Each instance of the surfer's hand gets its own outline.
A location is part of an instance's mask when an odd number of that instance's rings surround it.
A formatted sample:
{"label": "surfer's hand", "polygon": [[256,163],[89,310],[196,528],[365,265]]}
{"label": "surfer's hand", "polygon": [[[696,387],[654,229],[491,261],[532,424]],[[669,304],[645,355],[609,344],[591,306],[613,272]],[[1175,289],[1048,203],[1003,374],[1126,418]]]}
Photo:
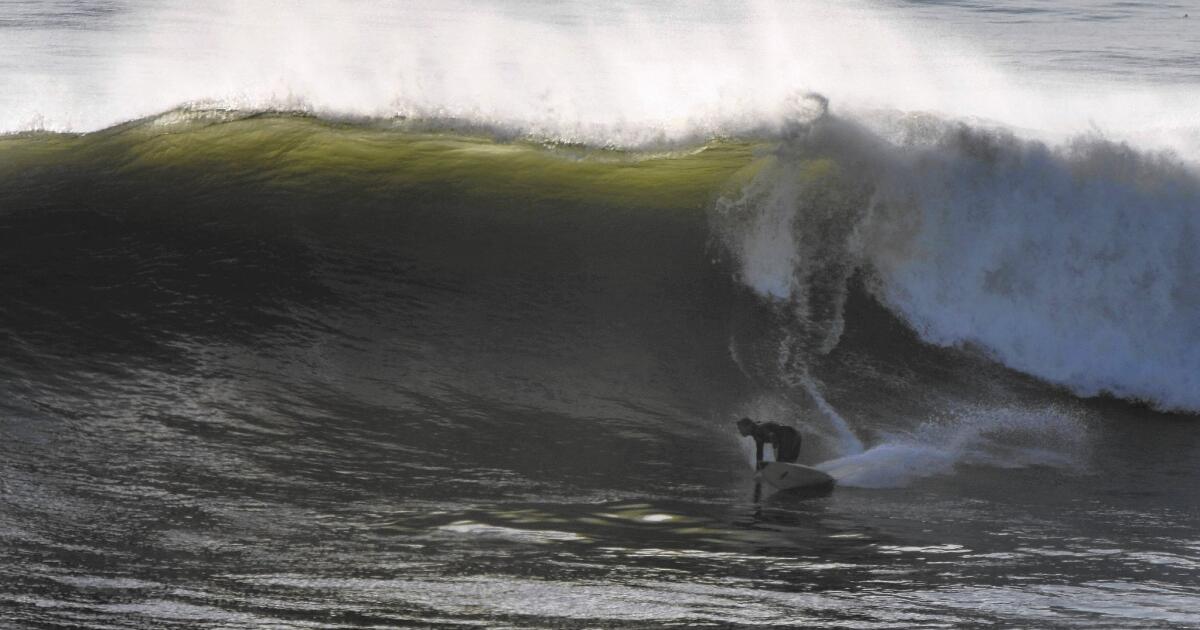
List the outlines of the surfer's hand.
{"label": "surfer's hand", "polygon": [[756,465],[756,470],[761,470],[766,466],[768,462],[764,461],[758,461]]}

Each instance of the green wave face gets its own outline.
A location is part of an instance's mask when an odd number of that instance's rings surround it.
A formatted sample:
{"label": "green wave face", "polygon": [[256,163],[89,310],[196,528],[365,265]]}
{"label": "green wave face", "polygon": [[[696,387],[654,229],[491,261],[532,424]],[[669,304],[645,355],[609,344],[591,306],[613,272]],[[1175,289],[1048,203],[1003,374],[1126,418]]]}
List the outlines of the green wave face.
{"label": "green wave face", "polygon": [[292,115],[261,115],[220,122],[147,120],[85,135],[30,134],[0,139],[0,188],[9,198],[66,184],[106,190],[137,185],[139,197],[166,186],[178,194],[180,187],[202,194],[253,187],[263,190],[365,197],[440,194],[462,199],[589,204],[634,209],[703,210],[734,175],[752,164],[762,144],[749,141],[719,141],[670,152],[636,152],[499,140],[481,135],[419,132],[368,125],[341,124]]}

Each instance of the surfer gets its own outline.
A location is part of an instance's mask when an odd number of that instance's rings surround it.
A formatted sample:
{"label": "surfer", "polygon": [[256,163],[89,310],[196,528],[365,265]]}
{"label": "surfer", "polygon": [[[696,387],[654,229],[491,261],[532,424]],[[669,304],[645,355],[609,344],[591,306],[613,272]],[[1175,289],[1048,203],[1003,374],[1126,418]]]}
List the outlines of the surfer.
{"label": "surfer", "polygon": [[764,444],[772,444],[776,457],[776,461],[794,463],[798,459],[802,441],[800,434],[792,427],[771,422],[759,423],[747,417],[739,420],[737,426],[740,434],[745,437],[753,437],[756,444],[756,465],[760,468],[764,465],[763,458]]}

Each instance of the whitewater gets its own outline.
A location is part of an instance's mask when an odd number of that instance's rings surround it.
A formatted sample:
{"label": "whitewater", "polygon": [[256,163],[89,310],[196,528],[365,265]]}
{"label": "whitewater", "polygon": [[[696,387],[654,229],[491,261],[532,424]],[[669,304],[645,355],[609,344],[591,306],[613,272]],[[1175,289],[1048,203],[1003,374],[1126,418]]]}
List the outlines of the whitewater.
{"label": "whitewater", "polygon": [[[0,547],[0,624],[17,628],[468,627],[1198,627],[1200,356],[1200,76],[1195,69],[1200,7],[1188,3],[858,2],[309,1],[24,0],[0,4]],[[833,493],[809,497],[754,488],[753,448],[732,426],[740,416],[794,425],[804,438],[800,459],[837,479]]]}

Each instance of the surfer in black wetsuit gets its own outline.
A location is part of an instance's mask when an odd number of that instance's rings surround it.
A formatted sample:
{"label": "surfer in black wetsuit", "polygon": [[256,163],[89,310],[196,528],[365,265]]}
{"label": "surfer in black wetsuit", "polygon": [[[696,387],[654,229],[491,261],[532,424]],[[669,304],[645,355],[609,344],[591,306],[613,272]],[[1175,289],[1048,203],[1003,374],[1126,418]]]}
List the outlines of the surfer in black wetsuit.
{"label": "surfer in black wetsuit", "polygon": [[753,437],[756,444],[756,463],[760,469],[763,464],[763,446],[768,443],[772,445],[776,456],[776,461],[794,463],[798,458],[800,452],[802,440],[798,432],[792,427],[771,422],[759,423],[747,418],[743,418],[736,423],[740,434],[745,437]]}

